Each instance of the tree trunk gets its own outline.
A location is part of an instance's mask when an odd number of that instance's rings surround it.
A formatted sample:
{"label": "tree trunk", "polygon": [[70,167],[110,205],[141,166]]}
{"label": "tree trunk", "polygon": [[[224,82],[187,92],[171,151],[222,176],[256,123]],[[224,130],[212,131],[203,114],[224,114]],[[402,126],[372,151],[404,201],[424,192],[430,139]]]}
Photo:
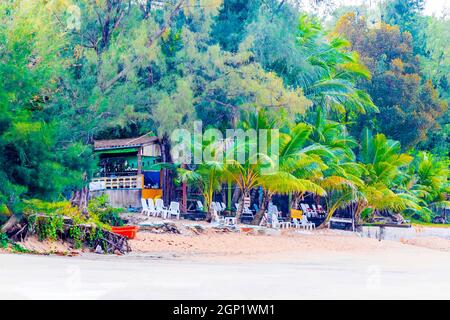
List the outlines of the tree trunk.
{"label": "tree trunk", "polygon": [[239,207],[237,211],[236,212],[236,218],[237,224],[240,220],[240,218],[243,211],[244,205],[244,200],[247,195],[248,197],[247,193],[242,193],[242,195],[239,201]]}
{"label": "tree trunk", "polygon": [[[251,199],[250,203],[258,203],[259,205],[259,189],[255,188],[250,191],[250,199]],[[251,207],[250,209],[252,209]]]}
{"label": "tree trunk", "polygon": [[362,211],[366,208],[367,205],[363,203],[357,203],[356,206],[355,210],[354,219],[355,228],[359,225],[360,225],[362,221],[361,220],[361,215]]}
{"label": "tree trunk", "polygon": [[211,204],[207,204],[208,206],[208,208],[206,212],[207,212],[205,220],[207,221],[205,222],[211,223],[213,219],[213,214],[214,214],[213,210],[214,210],[211,206]]}
{"label": "tree trunk", "polygon": [[292,199],[292,203],[291,208],[294,209],[298,209],[299,204],[303,197],[303,193],[299,193],[295,192],[293,195]]}
{"label": "tree trunk", "polygon": [[230,208],[233,210],[234,205],[233,204],[239,201],[241,195],[241,191],[239,187],[236,186],[236,187],[233,192],[232,200],[232,204],[230,204]]}
{"label": "tree trunk", "polygon": [[8,234],[20,221],[20,220],[16,215],[12,213],[10,217],[6,223],[4,224],[0,230],[3,234],[4,233]]}
{"label": "tree trunk", "polygon": [[88,210],[89,192],[89,188],[86,186],[79,190],[74,191],[70,200],[70,202],[73,207],[77,207],[80,212],[87,217],[89,216]]}
{"label": "tree trunk", "polygon": [[[167,168],[163,168],[162,171],[163,179],[162,177],[163,200],[167,206],[173,198],[174,191],[175,187],[173,181],[173,172]],[[172,161],[170,151],[170,142],[168,136],[165,134],[161,140],[161,154],[163,163],[171,163]]]}
{"label": "tree trunk", "polygon": [[335,212],[338,208],[340,206],[335,205],[330,208],[326,208],[329,210],[327,215],[324,220],[317,228],[318,229],[325,229],[323,228],[327,227],[329,221]]}
{"label": "tree trunk", "polygon": [[254,225],[260,225],[262,219],[267,208],[268,208],[268,204],[271,199],[271,197],[266,190],[263,190],[263,196],[261,204],[258,211],[255,216],[251,224]]}

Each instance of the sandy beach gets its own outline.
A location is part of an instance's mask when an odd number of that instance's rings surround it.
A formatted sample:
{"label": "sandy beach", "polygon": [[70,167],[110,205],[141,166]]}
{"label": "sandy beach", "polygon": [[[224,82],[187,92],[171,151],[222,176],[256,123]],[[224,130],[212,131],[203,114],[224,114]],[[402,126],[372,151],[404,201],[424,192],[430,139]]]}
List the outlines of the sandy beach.
{"label": "sandy beach", "polygon": [[[203,222],[194,223],[184,220],[172,221],[178,228],[182,234],[157,233],[142,231],[138,233],[135,239],[129,241],[132,251],[136,253],[171,254],[176,256],[197,259],[221,259],[250,260],[255,259],[284,260],[294,257],[331,254],[335,253],[346,254],[367,254],[382,253],[386,251],[394,251],[400,254],[404,251],[413,250],[417,248],[426,248],[445,253],[450,252],[450,240],[436,237],[423,237],[411,239],[400,239],[400,241],[390,241],[365,238],[357,233],[337,230],[321,229],[323,230],[282,229],[265,234],[254,231],[250,233],[239,231],[224,232],[220,229],[216,229]],[[193,225],[198,225],[204,228],[200,234],[191,231]],[[154,218],[145,218],[148,223],[160,223],[162,219]]]}
{"label": "sandy beach", "polygon": [[[191,233],[186,226],[192,223],[181,220],[174,223],[182,230],[181,234],[159,234],[146,231],[138,232],[137,237],[129,242],[133,251],[126,255],[104,255],[87,252],[79,252],[74,257],[49,256],[25,254],[0,254],[0,298],[55,299],[270,299],[356,299],[371,298],[376,299],[399,298],[422,299],[450,299],[450,241],[441,238],[433,239],[424,238],[401,241],[379,241],[375,239],[363,238],[354,233],[331,230],[301,231],[290,230],[270,235],[257,235],[238,232],[225,232],[207,228],[200,234]],[[65,244],[57,244],[39,243],[31,238],[22,245],[42,251],[46,247],[60,253],[71,249]]]}
{"label": "sandy beach", "polygon": [[[178,235],[157,235],[142,233],[131,243],[135,251],[123,256],[86,253],[73,257],[50,256],[19,254],[0,254],[0,298],[5,299],[234,299],[409,299],[450,299],[450,256],[449,252],[390,241],[379,241],[351,236],[326,234],[270,237],[232,234],[204,235],[193,237]],[[152,246],[150,251],[137,249]]]}
{"label": "sandy beach", "polygon": [[[338,230],[322,229],[318,230],[288,229],[275,230],[264,228],[256,228],[251,232],[244,232],[240,229],[245,226],[241,225],[237,228],[228,230],[216,227],[203,221],[195,222],[183,219],[166,221],[177,228],[180,234],[151,230],[143,226],[134,239],[128,240],[133,254],[141,254],[161,255],[167,257],[177,257],[181,259],[215,259],[235,261],[263,260],[278,261],[285,261],[286,259],[317,255],[338,254],[347,254],[362,255],[383,253],[389,251],[398,254],[416,249],[427,248],[438,254],[450,254],[450,240],[438,237],[418,237],[410,239],[399,239],[399,241],[379,240],[370,238],[366,238],[357,233]],[[70,243],[50,240],[40,241],[35,236],[31,236],[24,242],[19,243],[22,247],[37,253],[50,253],[79,255],[91,252],[86,248],[80,250],[72,248]],[[163,219],[133,214],[133,220],[134,224],[158,224],[163,223]],[[194,227],[198,227],[198,231],[194,231]]]}

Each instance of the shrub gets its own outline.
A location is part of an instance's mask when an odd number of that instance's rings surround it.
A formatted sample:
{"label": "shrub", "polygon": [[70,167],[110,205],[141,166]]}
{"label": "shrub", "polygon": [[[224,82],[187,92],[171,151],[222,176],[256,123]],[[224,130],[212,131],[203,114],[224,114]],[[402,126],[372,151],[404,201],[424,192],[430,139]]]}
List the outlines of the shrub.
{"label": "shrub", "polygon": [[9,240],[8,236],[4,233],[1,233],[0,231],[0,248],[5,249],[8,247]]}
{"label": "shrub", "polygon": [[99,221],[106,224],[113,226],[124,226],[124,221],[120,218],[119,213],[124,210],[120,208],[113,208],[109,205],[108,200],[108,196],[105,194],[98,197],[91,199],[89,202],[88,208],[89,214],[98,217]]}

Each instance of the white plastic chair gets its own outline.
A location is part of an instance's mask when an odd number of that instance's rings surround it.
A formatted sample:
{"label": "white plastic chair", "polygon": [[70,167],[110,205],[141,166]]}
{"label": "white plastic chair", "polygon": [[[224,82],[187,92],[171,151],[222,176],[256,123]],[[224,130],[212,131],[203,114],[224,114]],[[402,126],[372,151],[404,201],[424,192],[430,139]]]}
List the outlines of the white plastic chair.
{"label": "white plastic chair", "polygon": [[202,202],[198,200],[197,201],[197,209],[201,211],[204,211],[204,207]]}
{"label": "white plastic chair", "polygon": [[268,207],[269,212],[277,214],[278,217],[282,212],[279,210],[278,209],[276,205],[275,205],[271,202],[269,202]]}
{"label": "white plastic chair", "polygon": [[162,199],[156,199],[155,202],[155,210],[157,215],[161,215],[162,216],[165,210],[167,210],[168,209],[164,207],[164,203]]}
{"label": "white plastic chair", "polygon": [[157,211],[155,207],[155,205],[153,199],[149,198],[148,200],[147,198],[148,205],[149,215],[153,216],[157,216]]}
{"label": "white plastic chair", "polygon": [[312,203],[311,207],[307,204],[306,204],[311,211],[313,217],[317,217],[319,213],[315,205],[313,204]]}
{"label": "white plastic chair", "polygon": [[274,214],[278,217],[280,217],[282,212],[278,210],[277,206],[273,205],[274,204],[270,202],[268,206],[268,210],[267,211],[270,217],[273,213]]}
{"label": "white plastic chair", "polygon": [[222,208],[222,212],[226,210],[227,209],[225,203],[221,202],[220,204]]}
{"label": "white plastic chair", "polygon": [[179,202],[176,202],[172,201],[168,209],[163,211],[164,217],[165,218],[170,218],[173,216],[174,216],[178,219],[180,219],[180,206]]}
{"label": "white plastic chair", "polygon": [[264,212],[263,216],[260,222],[259,226],[265,226],[269,225],[269,220],[267,212]]}
{"label": "white plastic chair", "polygon": [[219,213],[219,211],[216,205],[216,202],[211,202],[210,207],[210,208],[214,210],[218,213]]}
{"label": "white plastic chair", "polygon": [[145,215],[150,216],[150,212],[146,199],[142,198],[141,199],[142,210],[141,213],[143,214],[147,214]]}
{"label": "white plastic chair", "polygon": [[223,225],[224,223],[225,225],[225,218],[219,215],[218,211],[216,210],[215,206],[212,206],[212,219],[213,221]]}
{"label": "white plastic chair", "polygon": [[280,228],[280,224],[278,219],[278,215],[276,213],[272,213],[271,217],[272,217],[271,225],[273,229],[274,228],[278,229]]}
{"label": "white plastic chair", "polygon": [[304,214],[307,216],[305,217],[311,217],[313,212],[313,210],[306,204],[302,203],[300,204]]}
{"label": "white plastic chair", "polygon": [[292,223],[293,227],[297,229],[302,228],[302,226],[298,220],[297,218],[293,218],[292,221]]}
{"label": "white plastic chair", "polygon": [[[253,219],[254,217],[253,212],[247,207],[245,205],[242,211],[242,213],[246,215],[250,215]],[[239,202],[234,205],[236,206],[236,210],[239,210],[240,206]]]}
{"label": "white plastic chair", "polygon": [[315,223],[309,222],[306,216],[302,216],[301,221],[301,226],[306,229],[310,229],[309,230],[315,229]]}

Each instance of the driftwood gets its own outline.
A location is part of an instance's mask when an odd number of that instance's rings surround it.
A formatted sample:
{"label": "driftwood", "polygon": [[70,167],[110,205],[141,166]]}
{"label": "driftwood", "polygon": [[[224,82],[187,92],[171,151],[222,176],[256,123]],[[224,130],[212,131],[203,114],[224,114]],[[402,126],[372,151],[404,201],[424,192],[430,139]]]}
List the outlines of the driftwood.
{"label": "driftwood", "polygon": [[228,233],[233,231],[230,227],[224,226],[215,226],[217,227],[213,227],[214,231],[218,233]]}
{"label": "driftwood", "polygon": [[205,231],[204,227],[203,227],[200,225],[189,225],[185,227],[189,230],[190,230],[197,235],[199,235]]}
{"label": "driftwood", "polygon": [[161,223],[145,224],[147,225],[140,225],[140,230],[144,231],[148,231],[154,233],[170,233],[179,234],[181,233],[176,225],[172,222],[165,221]]}

